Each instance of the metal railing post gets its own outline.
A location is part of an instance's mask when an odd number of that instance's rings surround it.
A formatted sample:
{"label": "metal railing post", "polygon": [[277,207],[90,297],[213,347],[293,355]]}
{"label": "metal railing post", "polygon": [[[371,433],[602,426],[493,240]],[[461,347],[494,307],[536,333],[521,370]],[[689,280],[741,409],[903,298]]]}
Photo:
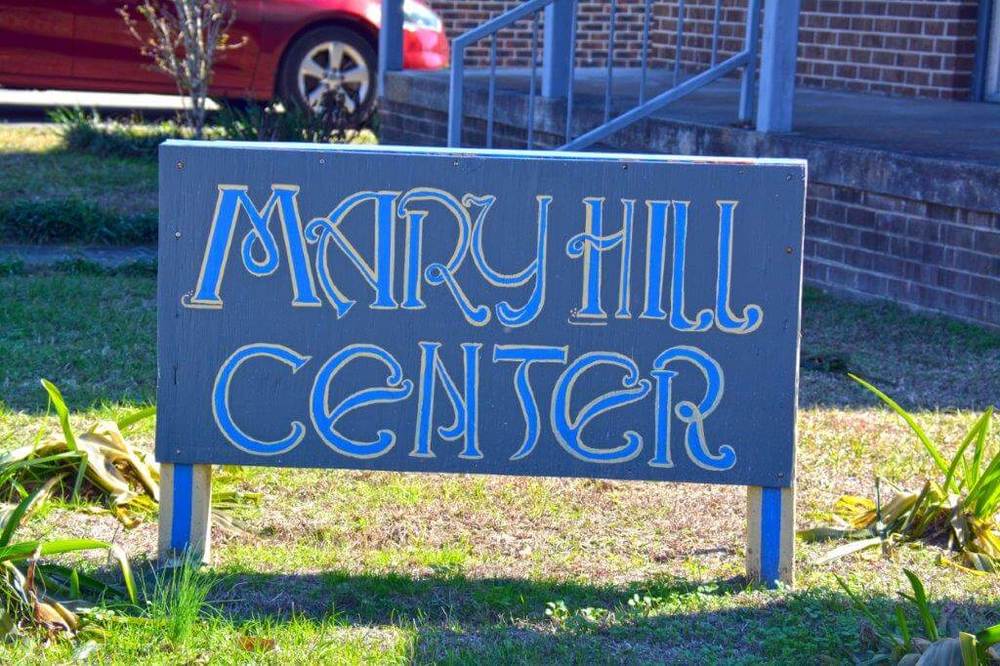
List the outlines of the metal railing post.
{"label": "metal railing post", "polygon": [[383,97],[385,89],[385,72],[390,71],[400,71],[403,67],[403,17],[402,0],[381,0],[381,26],[379,32],[378,74],[378,95]]}
{"label": "metal railing post", "polygon": [[685,30],[685,19],[686,9],[684,0],[678,0],[675,42],[674,64],[673,73],[673,85],[676,86],[679,80],[681,65],[682,51],[684,42]]}
{"label": "metal railing post", "polygon": [[641,105],[645,102],[646,96],[646,90],[648,59],[652,0],[644,0],[643,24],[641,48],[640,71],[639,98],[639,104]]}
{"label": "metal railing post", "polygon": [[571,47],[571,31],[574,19],[575,0],[555,0],[544,9],[542,93],[544,97],[559,98],[567,96],[571,69],[568,54]]}
{"label": "metal railing post", "polygon": [[[497,57],[497,32],[527,17],[534,15],[534,24],[537,29],[537,13],[554,2],[567,2],[571,8],[569,13],[572,17],[575,0],[528,0],[463,34],[453,40],[451,56],[451,67],[449,77],[449,91],[447,133],[448,147],[460,147],[462,140],[464,76],[464,61],[465,49],[470,45],[488,36],[491,36],[488,125],[487,130],[488,142],[492,143]],[[534,95],[532,91],[529,106],[533,106]],[[546,58],[551,57],[547,49]]]}
{"label": "metal railing post", "polygon": [[611,0],[609,23],[609,31],[606,61],[606,79],[603,122],[607,123],[610,118],[611,102],[612,98],[613,76],[614,65],[617,10],[617,0]]}
{"label": "metal railing post", "polygon": [[786,132],[792,129],[799,19],[801,0],[768,0],[765,6],[759,98],[757,110],[757,130],[763,132]]}
{"label": "metal railing post", "polygon": [[572,128],[574,97],[575,69],[576,60],[575,56],[576,50],[577,29],[576,12],[576,0],[571,0],[571,7],[569,25],[569,43],[567,51],[564,55],[567,63],[568,75],[566,85],[566,106],[565,141],[569,144],[572,134]]}
{"label": "metal railing post", "polygon": [[[738,117],[741,123],[746,123],[751,120],[753,111],[754,91],[756,80],[757,54],[759,35],[759,26],[760,0],[748,0],[747,13],[745,24],[745,40],[744,49],[748,54],[747,63],[742,73]],[[773,0],[767,6],[774,4]]]}
{"label": "metal railing post", "polygon": [[990,23],[993,11],[1000,11],[1000,6],[992,0],[980,0],[978,7],[976,41],[973,67],[970,100],[975,101],[983,101],[986,87],[986,64],[989,47]]}
{"label": "metal railing post", "polygon": [[464,66],[464,45],[460,43],[453,44],[451,56],[452,61],[449,74],[450,80],[450,85],[448,105],[449,109],[447,135],[447,146],[452,147],[460,147],[463,121]]}

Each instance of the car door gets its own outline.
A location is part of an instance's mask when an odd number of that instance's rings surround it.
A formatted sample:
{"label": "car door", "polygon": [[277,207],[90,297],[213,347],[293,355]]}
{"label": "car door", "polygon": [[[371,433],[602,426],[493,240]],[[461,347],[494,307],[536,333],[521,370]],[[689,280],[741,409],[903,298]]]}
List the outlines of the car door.
{"label": "car door", "polygon": [[[74,77],[100,83],[101,88],[157,92],[176,92],[176,86],[169,76],[153,68],[151,58],[140,53],[140,45],[129,32],[118,10],[124,6],[136,21],[136,25],[144,36],[150,33],[145,19],[136,12],[137,0],[76,0],[75,36],[79,55],[74,64]],[[229,30],[230,43],[243,43],[243,47],[222,53],[216,63],[213,85],[214,90],[242,90],[250,87],[257,58],[256,25],[260,16],[260,0],[237,0],[234,4],[237,15],[236,20]]]}
{"label": "car door", "polygon": [[73,27],[73,3],[56,0],[0,0],[0,71],[6,81],[13,81],[20,85],[48,86],[59,85],[59,79],[69,79],[72,73],[72,63],[75,50]]}

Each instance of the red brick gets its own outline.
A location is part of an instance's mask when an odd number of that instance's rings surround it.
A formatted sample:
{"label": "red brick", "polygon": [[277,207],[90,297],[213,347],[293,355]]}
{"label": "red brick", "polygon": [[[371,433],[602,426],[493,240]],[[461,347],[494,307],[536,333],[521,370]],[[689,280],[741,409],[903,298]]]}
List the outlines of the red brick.
{"label": "red brick", "polygon": [[[977,0],[804,0],[800,25],[799,84],[884,94],[962,99],[968,97],[975,42]],[[685,17],[686,41],[681,63],[691,71],[703,70],[710,60],[714,0],[687,0]],[[609,4],[606,0],[581,0],[577,60],[581,65],[602,66],[606,57]],[[442,17],[452,38],[480,24],[486,19],[520,3],[516,0],[429,0]],[[644,0],[618,0],[615,63],[635,66],[640,58]],[[678,2],[654,2],[650,30],[650,67],[672,67]],[[741,49],[745,15],[743,0],[726,0],[719,27],[719,53],[723,58]],[[527,64],[530,39],[529,21],[523,19],[514,30],[504,31],[498,40],[501,66]],[[467,62],[471,67],[488,65],[488,49],[481,45],[467,50]],[[927,76],[910,76],[898,70],[920,70]],[[867,64],[880,70],[877,76],[870,67],[855,67]]]}

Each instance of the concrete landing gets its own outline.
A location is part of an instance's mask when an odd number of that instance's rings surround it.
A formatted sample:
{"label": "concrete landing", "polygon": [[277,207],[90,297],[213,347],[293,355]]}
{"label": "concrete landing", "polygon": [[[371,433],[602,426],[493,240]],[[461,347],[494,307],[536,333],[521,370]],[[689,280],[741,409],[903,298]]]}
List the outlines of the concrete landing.
{"label": "concrete landing", "polygon": [[[885,97],[800,88],[796,91],[793,136],[932,158],[1000,164],[1000,104]],[[653,117],[714,126],[738,126],[737,112],[739,85],[735,78],[714,83],[666,107]],[[606,77],[603,69],[578,69],[574,85],[574,103],[578,109],[603,110]],[[612,114],[633,108],[638,100],[639,72],[634,69],[618,69],[614,75]],[[527,94],[530,81],[528,69],[498,69],[497,90]],[[669,87],[674,78],[670,72],[648,72],[646,99]],[[487,88],[488,71],[469,70],[465,86],[469,92]],[[438,80],[447,86],[446,72],[403,72],[392,76]]]}

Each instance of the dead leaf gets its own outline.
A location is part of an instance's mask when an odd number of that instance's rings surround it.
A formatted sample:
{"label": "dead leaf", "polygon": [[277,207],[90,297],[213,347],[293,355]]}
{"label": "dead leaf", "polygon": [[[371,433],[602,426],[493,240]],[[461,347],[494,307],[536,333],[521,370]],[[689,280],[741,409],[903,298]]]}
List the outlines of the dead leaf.
{"label": "dead leaf", "polygon": [[262,637],[248,636],[240,636],[239,640],[242,650],[249,652],[268,652],[276,649],[276,643],[274,639]]}

